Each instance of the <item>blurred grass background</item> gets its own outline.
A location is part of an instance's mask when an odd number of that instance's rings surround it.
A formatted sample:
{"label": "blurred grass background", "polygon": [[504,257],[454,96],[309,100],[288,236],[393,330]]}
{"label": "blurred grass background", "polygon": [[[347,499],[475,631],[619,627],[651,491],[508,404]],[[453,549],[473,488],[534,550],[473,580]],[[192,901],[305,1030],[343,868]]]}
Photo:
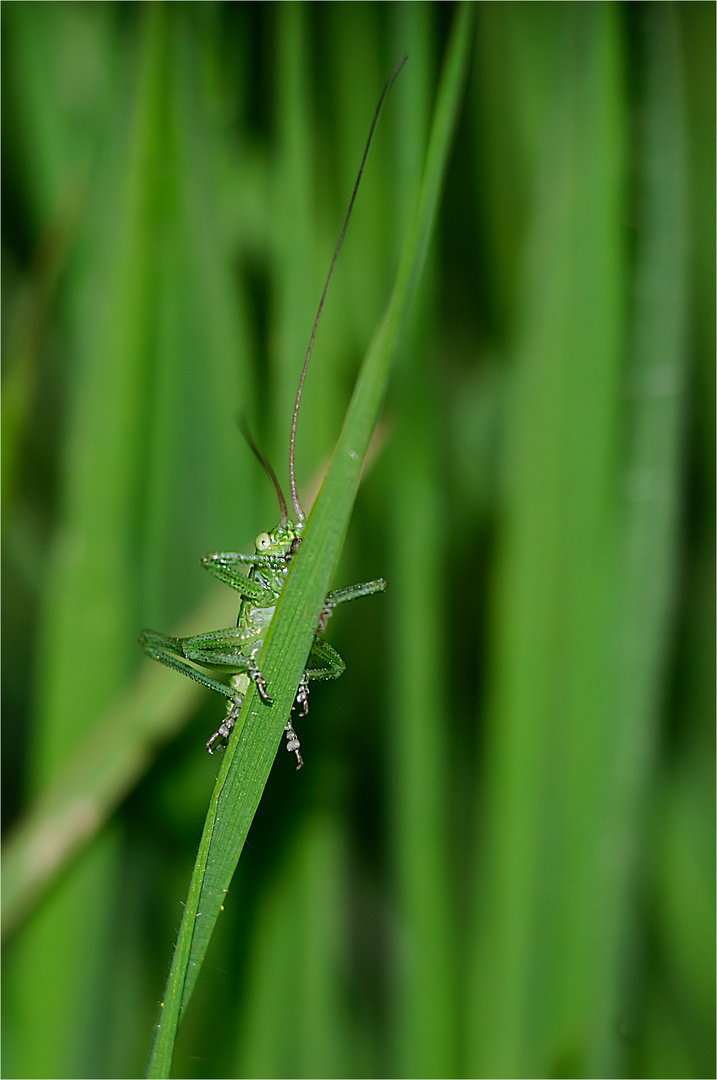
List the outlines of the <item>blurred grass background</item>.
{"label": "blurred grass background", "polygon": [[[307,766],[299,777],[280,753],[178,1040],[174,1076],[708,1077],[714,1074],[714,6],[710,4],[476,4],[474,60],[429,267],[386,401],[378,455],[360,493],[336,586],[384,574],[390,591],[336,615],[328,634],[349,667],[340,683],[317,687],[300,733]],[[216,764],[203,750],[224,706],[183,686],[163,733],[138,724],[131,695],[149,673],[136,641],[140,628],[211,630],[237,608],[198,566],[206,551],[244,549],[276,519],[275,495],[237,433],[241,410],[285,482],[292,398],[320,293],[380,88],[402,54],[411,56],[383,115],[320,330],[299,425],[296,460],[305,492],[320,474],[338,432],[360,358],[384,309],[422,159],[438,73],[455,10],[452,4],[3,4],[3,800],[6,831],[86,752],[103,717],[113,733],[96,737],[93,777],[128,753],[138,758],[106,800],[112,814],[85,813],[82,843],[51,885],[9,923],[4,953],[3,1076],[142,1076]],[[41,852],[44,867],[67,851],[59,829]]]}

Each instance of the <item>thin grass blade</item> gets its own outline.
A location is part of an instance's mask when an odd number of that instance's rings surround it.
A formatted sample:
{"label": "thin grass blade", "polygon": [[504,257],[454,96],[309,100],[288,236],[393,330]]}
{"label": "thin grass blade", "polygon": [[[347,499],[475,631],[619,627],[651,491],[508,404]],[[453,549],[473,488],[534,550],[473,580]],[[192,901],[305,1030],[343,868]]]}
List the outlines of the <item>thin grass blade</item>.
{"label": "thin grass blade", "polygon": [[260,663],[275,702],[270,710],[252,689],[246,699],[236,733],[225,754],[205,824],[158,1025],[148,1073],[151,1077],[169,1076],[177,1026],[188,1003],[212,933],[273,762],[307,657],[319,614],[339,554],[358,487],[365,455],[386,384],[398,334],[421,272],[435,218],[465,78],[469,48],[470,7],[464,4],[458,12],[439,89],[423,179],[419,188],[415,212],[401,254],[396,284],[385,316],[364,360],[329,472],[310,517],[301,551],[293,564],[270,630]]}

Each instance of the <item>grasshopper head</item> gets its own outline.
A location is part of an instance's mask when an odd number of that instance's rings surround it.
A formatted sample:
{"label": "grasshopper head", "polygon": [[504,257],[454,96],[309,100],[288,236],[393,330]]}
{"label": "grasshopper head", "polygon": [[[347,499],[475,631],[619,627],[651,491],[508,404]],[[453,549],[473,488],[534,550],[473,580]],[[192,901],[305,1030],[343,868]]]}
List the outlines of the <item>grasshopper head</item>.
{"label": "grasshopper head", "polygon": [[287,556],[295,554],[301,541],[300,528],[290,521],[279,523],[271,532],[260,532],[255,539],[256,554]]}

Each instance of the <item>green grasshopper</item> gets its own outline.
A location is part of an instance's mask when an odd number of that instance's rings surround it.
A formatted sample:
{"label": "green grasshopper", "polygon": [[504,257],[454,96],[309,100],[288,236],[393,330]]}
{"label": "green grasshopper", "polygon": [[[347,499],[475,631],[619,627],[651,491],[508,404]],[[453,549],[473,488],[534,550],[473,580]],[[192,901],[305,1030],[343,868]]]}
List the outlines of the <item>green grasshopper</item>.
{"label": "green grasshopper", "polygon": [[[201,560],[202,566],[239,593],[241,599],[236,626],[184,638],[173,637],[149,630],[142,631],[139,642],[150,657],[214,690],[227,698],[225,718],[206,744],[210,754],[216,746],[226,746],[237,721],[245,696],[252,681],[266,705],[272,705],[272,700],[258,660],[292,561],[300,546],[306,518],[298,497],[295,470],[295,443],[297,422],[306,374],[326,296],[351,215],[378,117],[386,97],[405,62],[404,57],[386,84],[375,112],[351,198],[320,301],[302,370],[293,412],[289,450],[289,470],[291,498],[296,520],[290,520],[283,492],[272,467],[255,444],[245,426],[243,431],[249,445],[274,485],[279,502],[280,522],[272,531],[257,534],[254,554],[227,552],[206,555]],[[345,665],[340,655],[322,636],[329,618],[339,604],[385,590],[386,582],[381,578],[328,593],[321,611],[306,666],[298,687],[294,707],[302,717],[308,714],[309,681],[313,679],[337,679],[344,673]],[[287,750],[296,754],[297,770],[303,766],[299,740],[289,717],[285,730]],[[229,674],[228,682],[222,682],[215,675]]]}

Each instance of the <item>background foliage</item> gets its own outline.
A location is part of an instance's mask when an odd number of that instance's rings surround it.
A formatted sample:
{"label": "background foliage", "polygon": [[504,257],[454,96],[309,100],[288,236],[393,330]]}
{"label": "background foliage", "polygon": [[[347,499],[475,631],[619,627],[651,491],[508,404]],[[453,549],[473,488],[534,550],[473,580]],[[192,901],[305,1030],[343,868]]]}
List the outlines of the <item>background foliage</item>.
{"label": "background foliage", "polygon": [[[712,1076],[714,1067],[713,705],[714,5],[506,4],[477,4],[474,60],[427,278],[403,345],[335,585],[385,575],[390,592],[336,615],[329,635],[348,662],[342,682],[317,688],[300,734],[307,766],[299,777],[280,753],[179,1037],[175,1076]],[[307,501],[337,436],[357,367],[387,299],[420,165],[452,4],[74,4],[3,4],[3,790],[6,828],[26,821],[8,840],[5,874],[4,1075],[126,1077],[144,1072],[161,992],[217,763],[202,750],[224,707],[170,672],[150,670],[135,641],[142,626],[198,631],[228,624],[237,605],[198,568],[203,552],[248,548],[276,516],[273,493],[237,434],[236,415],[243,410],[284,479],[292,398],[318,299],[380,87],[404,51],[411,55],[380,126],[320,332],[298,434],[298,467]]]}

